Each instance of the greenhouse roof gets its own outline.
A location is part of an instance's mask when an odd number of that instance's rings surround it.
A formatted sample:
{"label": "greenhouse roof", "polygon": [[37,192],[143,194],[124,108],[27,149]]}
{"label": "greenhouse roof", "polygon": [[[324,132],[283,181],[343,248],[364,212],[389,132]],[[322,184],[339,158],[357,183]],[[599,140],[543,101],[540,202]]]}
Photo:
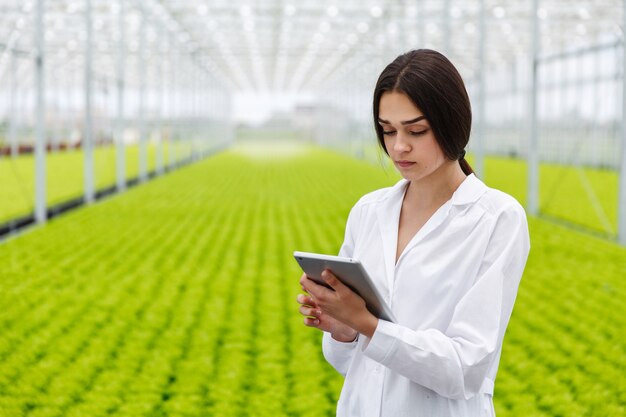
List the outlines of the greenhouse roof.
{"label": "greenhouse roof", "polygon": [[[123,10],[124,45],[128,83],[138,82],[144,74],[135,67],[140,60],[151,68],[166,60],[163,71],[174,72],[185,62],[207,71],[216,82],[235,90],[262,91],[314,91],[334,78],[349,80],[350,68],[373,66],[377,68],[401,52],[419,47],[428,47],[446,52],[466,76],[473,76],[478,58],[481,33],[485,36],[485,62],[491,66],[530,56],[532,47],[533,10],[537,13],[540,31],[540,53],[546,55],[604,42],[616,42],[622,38],[623,2],[615,0],[540,0],[535,10],[533,1],[484,0],[484,32],[481,31],[481,1],[438,0],[408,1],[305,1],[161,0],[129,1],[91,0],[93,69],[101,80],[115,79],[116,57],[119,51],[120,25],[119,13]],[[43,33],[46,67],[53,78],[80,72],[84,65],[87,34],[86,12],[88,1],[58,0],[44,2],[44,24]],[[32,66],[27,58],[34,56],[37,24],[35,18],[36,1],[0,0],[0,81],[5,82],[11,52],[22,59],[20,74],[26,77]]]}

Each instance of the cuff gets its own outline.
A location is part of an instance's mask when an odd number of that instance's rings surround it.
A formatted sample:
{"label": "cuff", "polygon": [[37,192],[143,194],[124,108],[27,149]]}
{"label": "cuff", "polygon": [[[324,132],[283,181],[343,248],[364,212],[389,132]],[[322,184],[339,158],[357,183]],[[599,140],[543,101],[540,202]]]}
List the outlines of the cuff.
{"label": "cuff", "polygon": [[370,358],[384,365],[392,357],[394,352],[396,349],[397,338],[396,329],[397,325],[387,321],[379,319],[375,332],[371,338],[365,338],[362,349],[364,354]]}
{"label": "cuff", "polygon": [[346,352],[351,351],[357,344],[359,339],[359,335],[357,332],[357,337],[353,341],[349,342],[343,342],[335,340],[330,333],[324,331],[323,338],[323,344],[327,347],[331,349],[336,352]]}

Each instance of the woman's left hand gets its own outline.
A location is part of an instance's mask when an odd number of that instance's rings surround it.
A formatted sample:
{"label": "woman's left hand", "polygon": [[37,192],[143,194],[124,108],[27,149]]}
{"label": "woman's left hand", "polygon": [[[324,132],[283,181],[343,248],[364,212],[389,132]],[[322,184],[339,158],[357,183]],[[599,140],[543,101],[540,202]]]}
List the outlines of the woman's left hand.
{"label": "woman's left hand", "polygon": [[365,301],[358,295],[345,285],[329,270],[324,270],[322,274],[322,279],[334,290],[331,290],[319,284],[304,275],[300,282],[304,290],[310,294],[319,308],[325,313],[358,331],[359,333],[371,338],[378,324],[378,320],[366,307]]}

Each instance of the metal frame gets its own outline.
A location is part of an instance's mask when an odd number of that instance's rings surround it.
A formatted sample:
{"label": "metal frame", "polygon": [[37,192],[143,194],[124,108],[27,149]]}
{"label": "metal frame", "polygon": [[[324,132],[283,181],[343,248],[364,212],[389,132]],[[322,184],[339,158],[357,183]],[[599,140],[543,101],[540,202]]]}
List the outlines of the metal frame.
{"label": "metal frame", "polygon": [[532,35],[531,64],[531,72],[529,98],[529,120],[528,161],[528,186],[527,207],[528,213],[536,217],[539,213],[539,170],[538,147],[538,119],[537,115],[538,61],[540,42],[540,24],[538,14],[540,4],[540,0],[533,0],[531,11],[531,31]]}
{"label": "metal frame", "polygon": [[44,17],[44,0],[37,0],[35,15],[35,25],[36,29],[35,44],[36,102],[36,134],[35,157],[35,219],[37,223],[41,224],[45,223],[47,218],[46,207],[46,165],[45,154],[46,150],[45,113],[45,107],[44,100],[45,96],[44,71],[44,33],[45,29],[43,15]]}
{"label": "metal frame", "polygon": [[116,184],[118,191],[124,191],[126,187],[126,149],[124,141],[124,131],[125,125],[124,121],[125,81],[125,57],[126,53],[125,18],[126,17],[125,0],[118,0],[118,30],[117,71],[117,109],[116,132]]}
{"label": "metal frame", "polygon": [[618,231],[618,239],[621,245],[626,246],[626,0],[623,1],[622,30],[622,105],[622,140],[618,187],[618,205],[617,209],[618,215],[617,225]]}
{"label": "metal frame", "polygon": [[479,21],[479,34],[477,52],[478,92],[477,96],[478,112],[476,133],[473,142],[476,149],[474,163],[474,169],[478,178],[485,178],[484,155],[484,144],[486,131],[485,126],[486,121],[485,112],[485,103],[486,61],[485,50],[487,35],[486,13],[485,0],[480,0]]}
{"label": "metal frame", "polygon": [[93,116],[92,112],[93,102],[93,72],[92,68],[93,62],[93,49],[92,40],[93,36],[92,19],[92,0],[85,0],[85,20],[86,28],[85,51],[84,81],[85,85],[84,90],[84,110],[85,114],[84,119],[84,128],[81,142],[84,160],[84,199],[87,204],[93,203],[95,199],[95,174],[93,128]]}

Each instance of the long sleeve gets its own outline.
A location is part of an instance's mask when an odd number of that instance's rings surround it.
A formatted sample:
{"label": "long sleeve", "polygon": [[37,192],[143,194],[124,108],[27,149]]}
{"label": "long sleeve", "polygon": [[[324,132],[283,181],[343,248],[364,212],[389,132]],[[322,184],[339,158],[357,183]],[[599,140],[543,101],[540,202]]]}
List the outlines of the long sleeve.
{"label": "long sleeve", "polygon": [[[348,368],[354,354],[358,342],[345,343],[334,340],[330,333],[324,332],[323,337],[322,349],[325,358],[338,372],[344,376],[346,375]],[[349,214],[345,231],[344,241],[340,249],[338,256],[347,257],[352,257],[354,252],[358,219],[358,202],[351,210]]]}
{"label": "long sleeve", "polygon": [[450,321],[445,331],[434,329],[414,330],[404,326],[381,320],[372,338],[363,340],[363,354],[415,382],[432,390],[445,397],[456,399],[468,399],[481,392],[483,387],[493,388],[493,381],[486,381],[486,377],[491,366],[498,357],[504,335],[513,307],[519,283],[524,270],[530,247],[528,228],[525,212],[519,204],[511,204],[496,214],[493,227],[475,281],[454,307]]}

